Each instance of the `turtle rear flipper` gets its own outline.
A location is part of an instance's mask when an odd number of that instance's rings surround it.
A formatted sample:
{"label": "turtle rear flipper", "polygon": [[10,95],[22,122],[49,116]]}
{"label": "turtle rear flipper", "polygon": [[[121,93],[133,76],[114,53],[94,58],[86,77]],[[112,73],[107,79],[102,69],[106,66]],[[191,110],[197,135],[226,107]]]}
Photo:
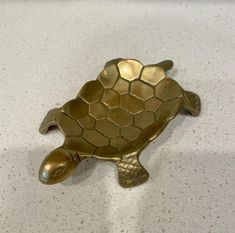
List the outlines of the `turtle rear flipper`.
{"label": "turtle rear flipper", "polygon": [[141,184],[147,181],[149,177],[149,175],[145,168],[140,164],[138,157],[139,153],[137,152],[132,153],[127,155],[125,155],[117,162],[118,172],[118,178],[119,182],[122,187],[127,188],[133,187]]}
{"label": "turtle rear flipper", "polygon": [[193,116],[198,116],[200,112],[201,108],[201,104],[200,97],[196,94],[192,92],[188,91],[184,91],[183,100],[183,109],[190,113]]}

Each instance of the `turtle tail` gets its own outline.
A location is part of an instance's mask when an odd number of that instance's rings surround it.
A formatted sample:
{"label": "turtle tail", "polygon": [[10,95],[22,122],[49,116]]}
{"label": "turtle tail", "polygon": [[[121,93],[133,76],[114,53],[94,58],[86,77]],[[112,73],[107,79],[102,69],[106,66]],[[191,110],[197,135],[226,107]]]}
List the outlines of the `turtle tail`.
{"label": "turtle tail", "polygon": [[51,109],[47,114],[43,120],[40,126],[39,131],[42,134],[46,134],[48,131],[52,126],[56,126],[57,124],[56,119],[56,115],[59,110],[59,108],[53,108],[55,109]]}

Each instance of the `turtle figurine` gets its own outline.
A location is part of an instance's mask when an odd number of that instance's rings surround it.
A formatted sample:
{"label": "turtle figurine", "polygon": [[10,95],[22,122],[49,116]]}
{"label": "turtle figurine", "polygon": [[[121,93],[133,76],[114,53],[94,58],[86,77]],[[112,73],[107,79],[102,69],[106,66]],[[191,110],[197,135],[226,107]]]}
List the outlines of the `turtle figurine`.
{"label": "turtle figurine", "polygon": [[50,110],[41,124],[39,131],[44,135],[52,126],[56,126],[62,131],[65,136],[64,144],[50,153],[44,160],[41,165],[39,173],[39,178],[42,183],[47,184],[54,184],[62,181],[69,177],[83,159],[93,157],[113,162],[117,165],[119,182],[122,187],[132,187],[143,183],[148,180],[149,174],[139,161],[139,157],[143,149],[163,131],[168,124],[181,110],[185,110],[193,116],[197,116],[200,111],[200,99],[198,95],[192,92],[184,90],[177,82],[167,77],[165,73],[173,67],[173,61],[167,60],[156,64],[144,66],[140,61],[133,59],[125,59],[119,58],[110,61],[105,64],[104,68],[95,80],[87,82],[81,89],[76,98],[69,101],[61,107]]}

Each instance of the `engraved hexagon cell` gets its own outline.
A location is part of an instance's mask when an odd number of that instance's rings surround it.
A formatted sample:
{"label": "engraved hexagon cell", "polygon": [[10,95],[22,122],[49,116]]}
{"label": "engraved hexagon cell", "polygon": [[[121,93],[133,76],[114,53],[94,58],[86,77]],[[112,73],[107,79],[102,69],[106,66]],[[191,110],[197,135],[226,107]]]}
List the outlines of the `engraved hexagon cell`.
{"label": "engraved hexagon cell", "polygon": [[158,111],[157,110],[155,114],[156,120],[157,121],[164,121],[172,119],[178,113],[181,108],[182,104],[182,100],[181,98],[177,98],[166,102],[162,104]]}
{"label": "engraved hexagon cell", "polygon": [[120,136],[115,137],[111,138],[110,143],[111,146],[121,149],[127,146],[128,142],[122,137]]}
{"label": "engraved hexagon cell", "polygon": [[114,137],[119,135],[119,127],[115,124],[109,120],[107,119],[100,119],[102,120],[97,120],[96,125],[96,129],[103,134],[108,137]]}
{"label": "engraved hexagon cell", "polygon": [[56,121],[59,122],[58,126],[65,135],[80,135],[82,131],[82,129],[80,125],[74,119],[70,117],[66,114],[62,112],[58,112],[56,115]]}
{"label": "engraved hexagon cell", "polygon": [[96,81],[91,81],[85,84],[81,89],[78,95],[79,96],[87,102],[90,103],[95,102],[101,99],[104,91],[104,87],[102,85],[99,81],[100,80],[94,80]]}
{"label": "engraved hexagon cell", "polygon": [[156,85],[158,83],[165,77],[165,73],[162,67],[155,65],[147,65],[149,66],[145,66],[141,75],[141,80],[142,80],[152,85]]}
{"label": "engraved hexagon cell", "polygon": [[74,99],[68,102],[62,107],[62,111],[76,119],[83,116],[87,115],[89,110],[89,105],[83,100],[79,98],[75,99]]}
{"label": "engraved hexagon cell", "polygon": [[85,129],[91,129],[95,127],[95,119],[92,117],[88,115],[85,116],[78,119],[79,124]]}
{"label": "engraved hexagon cell", "polygon": [[116,81],[119,75],[119,73],[116,65],[113,64],[108,66],[102,71],[98,77],[98,78],[102,85],[106,88],[112,88]]}
{"label": "engraved hexagon cell", "polygon": [[85,130],[83,133],[83,137],[89,142],[93,145],[98,146],[104,146],[108,145],[109,141],[109,139],[97,131],[93,129],[89,130]]}
{"label": "engraved hexagon cell", "polygon": [[162,102],[161,100],[155,97],[151,98],[147,100],[144,102],[145,110],[154,112],[161,106]]}
{"label": "engraved hexagon cell", "polygon": [[90,107],[89,114],[96,119],[101,119],[106,117],[107,116],[108,108],[101,102],[97,102],[90,105]]}
{"label": "engraved hexagon cell", "polygon": [[154,97],[154,91],[153,87],[149,86],[143,82],[138,80],[136,80],[131,83],[130,91],[132,95],[134,95],[139,98],[143,100],[145,100],[151,98],[153,95]]}
{"label": "engraved hexagon cell", "polygon": [[140,113],[135,116],[135,126],[136,126],[143,129],[149,126],[154,123],[155,119],[154,117],[154,113],[152,112],[145,112],[147,111]]}
{"label": "engraved hexagon cell", "polygon": [[119,106],[120,99],[120,95],[114,90],[110,89],[106,89],[103,96],[102,101],[102,102],[110,108],[114,108]]}
{"label": "engraved hexagon cell", "polygon": [[125,94],[129,92],[129,84],[130,86],[129,82],[121,78],[119,78],[117,82],[114,87],[114,88],[120,95]]}
{"label": "engraved hexagon cell", "polygon": [[141,130],[133,126],[127,126],[129,127],[125,127],[121,129],[121,135],[128,140],[132,141],[138,138],[141,131]]}
{"label": "engraved hexagon cell", "polygon": [[81,137],[77,137],[73,136],[75,137],[66,137],[65,140],[65,146],[72,150],[81,152],[86,154],[91,155],[93,154],[96,148],[94,145],[92,145],[85,140]]}
{"label": "engraved hexagon cell", "polygon": [[126,94],[120,97],[120,107],[125,110],[133,114],[137,114],[139,112],[143,111],[144,108],[143,103],[141,100],[139,100],[133,96],[130,95],[130,94]]}
{"label": "engraved hexagon cell", "polygon": [[121,77],[129,81],[131,81],[138,78],[140,74],[143,67],[143,66],[139,61],[135,60],[123,60],[118,63],[118,66],[120,74]]}
{"label": "engraved hexagon cell", "polygon": [[182,89],[177,82],[169,78],[166,78],[160,82],[155,88],[155,96],[156,96],[161,99],[165,101],[179,97],[181,97],[183,95],[183,91]]}
{"label": "engraved hexagon cell", "polygon": [[108,118],[119,126],[122,127],[127,126],[133,124],[133,118],[130,114],[123,110],[119,108],[115,108],[117,109],[111,109],[108,114]]}

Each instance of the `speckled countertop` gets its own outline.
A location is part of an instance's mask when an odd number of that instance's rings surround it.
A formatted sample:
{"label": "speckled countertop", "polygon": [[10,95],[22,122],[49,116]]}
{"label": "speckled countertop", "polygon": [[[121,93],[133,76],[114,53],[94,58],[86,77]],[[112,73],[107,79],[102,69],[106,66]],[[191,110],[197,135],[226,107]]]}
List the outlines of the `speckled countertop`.
{"label": "speckled countertop", "polygon": [[[235,228],[235,61],[235,1],[229,1],[98,1],[10,1],[0,1],[0,175],[0,232],[19,233],[48,232],[117,233],[233,233]],[[115,166],[111,163],[95,160],[83,161],[72,178],[61,184],[53,186],[44,186],[38,180],[38,169],[44,156],[63,142],[63,136],[55,130],[44,137],[38,133],[39,124],[48,110],[61,104],[75,96],[83,83],[96,77],[105,62],[115,57],[125,57],[138,58],[146,64],[153,63],[166,59],[175,60],[175,69],[170,73],[182,86],[198,93],[202,99],[202,114],[197,118],[180,115],[172,122],[160,137],[148,146],[141,156],[141,161],[150,173],[151,177],[146,184],[132,189],[123,189],[118,184]]]}

